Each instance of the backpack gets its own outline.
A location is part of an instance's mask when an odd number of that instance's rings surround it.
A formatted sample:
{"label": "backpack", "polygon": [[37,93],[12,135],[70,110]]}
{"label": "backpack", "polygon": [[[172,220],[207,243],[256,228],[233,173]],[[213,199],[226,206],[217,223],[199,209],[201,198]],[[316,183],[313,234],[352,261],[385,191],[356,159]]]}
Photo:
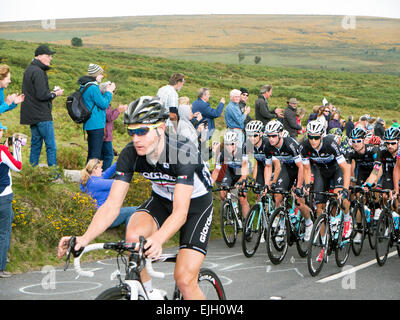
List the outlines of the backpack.
{"label": "backpack", "polygon": [[83,95],[86,90],[92,85],[95,85],[91,83],[86,85],[83,91],[78,90],[74,92],[69,96],[68,97],[66,101],[66,107],[69,115],[74,122],[78,124],[84,123],[91,117],[92,111],[95,106],[95,103],[93,106],[90,111],[85,105],[83,99]]}

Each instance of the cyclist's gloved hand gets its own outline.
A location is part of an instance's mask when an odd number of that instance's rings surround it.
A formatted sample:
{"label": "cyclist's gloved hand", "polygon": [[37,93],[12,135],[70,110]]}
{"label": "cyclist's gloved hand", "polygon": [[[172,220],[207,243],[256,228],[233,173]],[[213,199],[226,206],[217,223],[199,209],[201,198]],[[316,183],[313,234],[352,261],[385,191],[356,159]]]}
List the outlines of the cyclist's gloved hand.
{"label": "cyclist's gloved hand", "polygon": [[368,191],[372,189],[372,184],[370,183],[364,183],[362,186],[363,189]]}
{"label": "cyclist's gloved hand", "polygon": [[341,196],[342,194],[342,199],[349,199],[349,190],[344,188],[340,191]]}
{"label": "cyclist's gloved hand", "polygon": [[275,183],[271,183],[270,188],[269,186],[269,190],[273,190],[272,191],[276,189],[276,184]]}
{"label": "cyclist's gloved hand", "polygon": [[297,197],[302,198],[304,197],[304,193],[302,189],[300,188],[295,188],[295,191],[294,192]]}

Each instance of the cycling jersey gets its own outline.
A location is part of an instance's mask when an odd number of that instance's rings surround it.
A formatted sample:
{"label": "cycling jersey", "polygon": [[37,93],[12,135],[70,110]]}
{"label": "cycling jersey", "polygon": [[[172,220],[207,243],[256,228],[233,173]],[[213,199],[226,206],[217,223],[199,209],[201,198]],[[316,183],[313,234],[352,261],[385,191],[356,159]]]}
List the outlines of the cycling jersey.
{"label": "cycling jersey", "polygon": [[355,170],[355,175],[357,178],[357,184],[361,184],[361,183],[366,181],[370,174],[376,162],[378,151],[378,147],[370,144],[365,144],[365,153],[361,154],[357,152],[352,148],[347,151],[346,158],[350,164],[354,159],[356,165]]}
{"label": "cycling jersey", "polygon": [[336,170],[336,166],[346,161],[343,152],[340,147],[335,141],[333,136],[329,135],[322,138],[321,144],[319,150],[315,150],[306,138],[300,145],[301,156],[303,160],[303,164],[307,165],[309,164],[317,166],[322,172],[327,171]]}
{"label": "cycling jersey", "polygon": [[242,167],[243,161],[247,161],[248,157],[246,153],[246,148],[244,144],[243,147],[237,147],[236,152],[233,154],[227,152],[225,148],[223,149],[219,155],[217,160],[216,161],[216,169],[220,169],[221,168],[222,164],[226,164],[229,168],[236,170],[234,169],[241,169]]}
{"label": "cycling jersey", "polygon": [[[332,136],[329,135],[322,138],[319,150],[315,150],[306,138],[300,145],[301,154],[305,165],[311,164],[311,169],[314,176],[314,192],[325,192],[332,188],[343,188],[343,172],[339,165],[340,164],[346,161],[343,152]],[[316,194],[315,199],[317,203],[324,203],[327,201],[326,197]]]}
{"label": "cycling jersey", "polygon": [[266,158],[266,164],[271,165],[273,160],[279,160],[283,164],[284,164],[289,168],[293,169],[297,169],[296,163],[302,161],[301,156],[299,150],[299,144],[293,138],[289,137],[284,137],[282,145],[279,149],[271,145],[269,141],[266,142],[264,151]]}
{"label": "cycling jersey", "polygon": [[264,171],[266,162],[266,158],[264,150],[265,148],[265,144],[267,143],[267,139],[263,138],[262,136],[261,144],[258,148],[256,145],[253,145],[253,156],[256,161],[257,165],[257,173],[256,182],[261,185],[264,185]]}
{"label": "cycling jersey", "polygon": [[127,182],[131,181],[134,173],[137,172],[151,181],[153,192],[158,195],[173,202],[173,195],[176,184],[181,184],[192,185],[194,188],[191,197],[193,199],[209,193],[212,186],[209,170],[203,162],[199,153],[192,154],[189,150],[197,150],[189,147],[185,143],[184,145],[166,135],[165,144],[159,161],[154,164],[149,163],[146,156],[138,156],[132,141],[122,150],[117,162],[116,173],[115,179]]}

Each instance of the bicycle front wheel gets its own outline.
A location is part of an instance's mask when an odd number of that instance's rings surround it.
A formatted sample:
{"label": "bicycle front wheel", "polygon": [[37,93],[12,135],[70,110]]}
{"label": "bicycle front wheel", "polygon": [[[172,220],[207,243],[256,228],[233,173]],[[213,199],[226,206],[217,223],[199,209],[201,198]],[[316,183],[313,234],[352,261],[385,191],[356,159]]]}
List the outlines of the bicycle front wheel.
{"label": "bicycle front wheel", "polygon": [[250,210],[245,220],[242,238],[242,248],[243,252],[246,257],[252,257],[255,253],[259,245],[260,241],[263,231],[263,214],[261,206],[259,204],[255,204]]}
{"label": "bicycle front wheel", "polygon": [[[116,287],[110,288],[106,290],[99,294],[100,295],[95,298],[95,300],[130,300],[130,295],[129,291],[126,288],[118,286],[120,287]],[[139,300],[144,300],[144,297],[139,296]]]}
{"label": "bicycle front wheel", "polygon": [[290,228],[288,220],[286,219],[285,210],[282,208],[277,209],[271,216],[267,230],[267,236],[266,240],[267,252],[270,259],[272,263],[276,265],[282,262],[287,252],[290,233]]}
{"label": "bicycle front wheel", "polygon": [[[357,204],[352,210],[352,213],[351,213],[353,221],[355,227],[353,230],[354,237],[352,237],[351,244],[352,250],[355,256],[359,256],[361,252],[366,235],[367,224],[366,222],[365,215],[364,211],[361,206]],[[357,216],[361,219],[361,223],[357,223]]]}
{"label": "bicycle front wheel", "polygon": [[221,222],[220,220],[223,238],[226,244],[230,248],[234,246],[237,238],[237,225],[232,208],[229,201],[225,200],[222,204],[221,211]]}
{"label": "bicycle front wheel", "polygon": [[318,275],[322,269],[323,265],[326,260],[327,253],[328,249],[329,239],[329,227],[328,218],[326,214],[321,214],[314,223],[310,238],[307,256],[307,261],[308,269],[310,273],[313,277]]}
{"label": "bicycle front wheel", "polygon": [[375,252],[377,261],[380,266],[384,265],[387,259],[389,250],[391,234],[392,230],[391,217],[390,218],[391,213],[386,210],[381,213],[378,222],[376,232]]}

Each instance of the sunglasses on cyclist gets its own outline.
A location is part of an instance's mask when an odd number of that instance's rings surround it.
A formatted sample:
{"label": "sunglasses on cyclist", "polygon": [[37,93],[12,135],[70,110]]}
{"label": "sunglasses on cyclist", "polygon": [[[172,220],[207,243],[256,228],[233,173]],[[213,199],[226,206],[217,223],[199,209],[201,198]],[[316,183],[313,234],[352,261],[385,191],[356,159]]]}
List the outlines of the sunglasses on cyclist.
{"label": "sunglasses on cyclist", "polygon": [[311,140],[317,140],[321,139],[321,137],[319,134],[318,136],[308,135],[308,139]]}
{"label": "sunglasses on cyclist", "polygon": [[362,142],[364,140],[360,139],[354,139],[352,140],[351,140],[353,144],[357,144]]}
{"label": "sunglasses on cyclist", "polygon": [[278,134],[271,134],[266,136],[268,137],[266,138],[274,138],[278,137]]}
{"label": "sunglasses on cyclist", "polygon": [[156,124],[158,125],[153,125],[141,127],[136,128],[132,129],[127,129],[129,135],[132,136],[136,135],[138,136],[142,136],[146,135],[149,131],[156,128],[160,126],[162,124]]}
{"label": "sunglasses on cyclist", "polygon": [[261,136],[258,134],[249,134],[248,137],[253,138]]}
{"label": "sunglasses on cyclist", "polygon": [[397,141],[384,141],[384,144],[389,145],[394,145],[398,143]]}

